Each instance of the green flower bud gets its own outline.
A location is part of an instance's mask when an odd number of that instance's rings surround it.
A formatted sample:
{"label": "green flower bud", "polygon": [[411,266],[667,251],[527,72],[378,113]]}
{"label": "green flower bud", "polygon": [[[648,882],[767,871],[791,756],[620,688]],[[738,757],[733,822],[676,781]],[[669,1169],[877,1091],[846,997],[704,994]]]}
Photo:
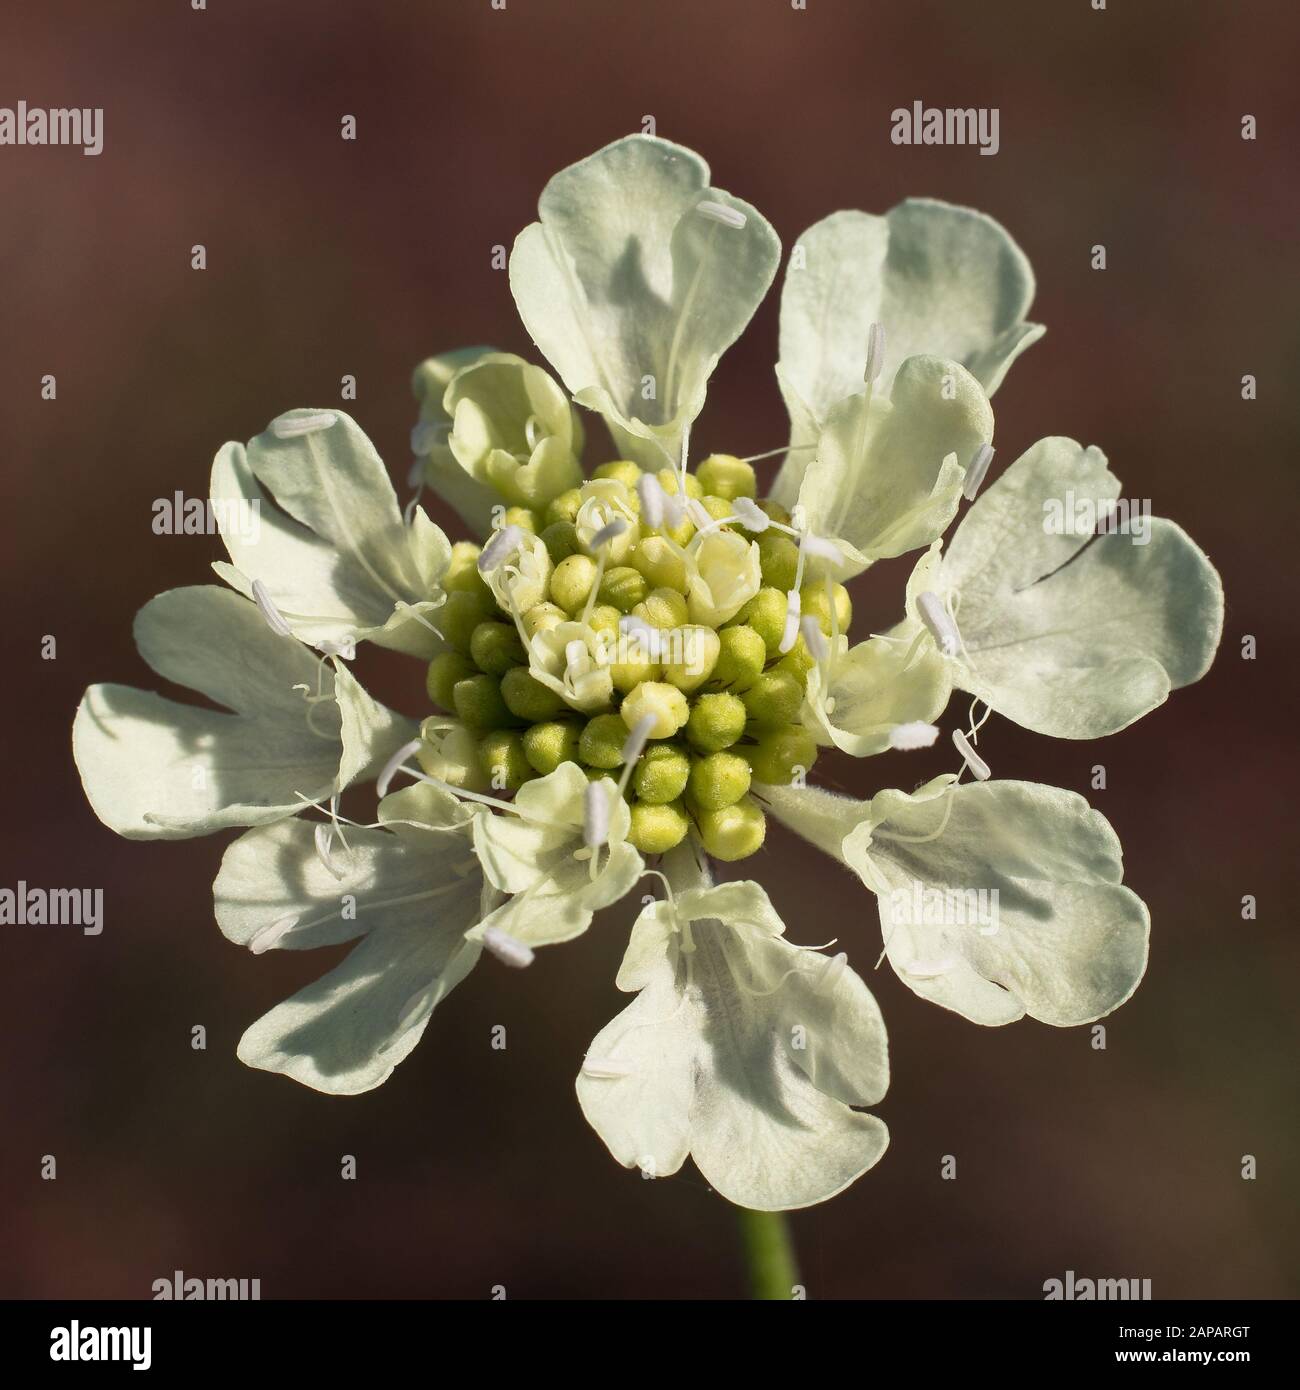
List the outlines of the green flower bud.
{"label": "green flower bud", "polygon": [[641,683],[658,681],[662,674],[660,666],[646,661],[611,664],[610,669],[611,680],[615,688],[625,694],[630,693]]}
{"label": "green flower bud", "polygon": [[652,590],[643,601],[637,604],[633,612],[654,627],[668,630],[688,623],[688,606],[684,594],[672,588],[665,587]]}
{"label": "green flower bud", "polygon": [[525,655],[519,635],[513,624],[492,620],[479,623],[473,630],[470,641],[470,655],[480,670],[489,674],[500,676],[512,668],[525,662]]}
{"label": "green flower bud", "polygon": [[690,828],[690,820],[680,803],[654,804],[639,802],[631,807],[628,840],[643,855],[655,855],[664,853],[678,845],[684,839]]}
{"label": "green flower bud", "polygon": [[649,739],[663,739],[672,737],[686,724],[689,714],[689,706],[683,693],[674,686],[666,683],[648,681],[642,683],[626,696],[621,706],[620,713],[628,731],[634,729],[643,717],[650,715],[653,721],[648,732]]}
{"label": "green flower bud", "polygon": [[585,554],[574,554],[561,561],[556,567],[550,578],[550,596],[553,602],[570,614],[578,612],[585,604],[596,579],[597,563]]}
{"label": "green flower bud", "polygon": [[487,674],[480,674],[457,681],[453,688],[453,701],[457,715],[468,728],[482,731],[499,728],[513,722],[512,717],[502,697],[498,678]]}
{"label": "green flower bud", "polygon": [[454,591],[448,594],[446,602],[437,612],[436,625],[451,647],[463,653],[469,653],[473,631],[482,622],[492,617],[500,617],[500,610],[489,591],[484,589]]}
{"label": "green flower bud", "polygon": [[488,587],[477,566],[482,547],[467,541],[453,543],[449,565],[439,581],[444,591],[449,593],[463,591],[488,593]]}
{"label": "green flower bud", "polygon": [[697,625],[679,628],[669,635],[665,656],[681,655],[681,661],[664,661],[663,666],[663,679],[689,694],[705,683],[713,674],[720,649],[720,637],[712,628]]}
{"label": "green flower bud", "polygon": [[598,603],[593,608],[587,624],[593,631],[606,633],[616,637],[619,630],[619,623],[622,616],[617,608],[611,605]]}
{"label": "green flower bud", "polygon": [[756,475],[752,465],[734,456],[723,454],[714,454],[702,461],[696,471],[700,482],[706,493],[712,494],[729,501],[738,497],[755,498],[757,491]]}
{"label": "green flower bud", "polygon": [[690,759],[680,747],[672,743],[648,744],[638,763],[632,779],[632,786],[641,803],[666,804],[677,800],[685,789],[691,769]]}
{"label": "green flower bud", "polygon": [[816,660],[801,634],[789,652],[778,661],[773,669],[780,671],[787,671],[799,681],[801,686],[806,688],[807,674],[816,664]]}
{"label": "green flower bud", "polygon": [[429,665],[426,677],[426,687],[431,703],[448,712],[454,711],[452,688],[459,681],[477,673],[477,668],[466,655],[455,651],[444,651],[433,658]]}
{"label": "green flower bud", "polygon": [[735,752],[720,751],[693,760],[688,785],[688,796],[693,806],[703,811],[716,811],[733,804],[748,793],[751,779],[751,770],[747,760]]}
{"label": "green flower bud", "polygon": [[742,622],[719,631],[720,649],[712,677],[713,683],[737,689],[747,688],[762,673],[768,653],[763,637],[753,628]]}
{"label": "green flower bud", "polygon": [[522,615],[522,623],[525,631],[530,638],[543,631],[547,631],[568,620],[568,614],[555,603],[545,601],[535,605]]}
{"label": "green flower bud", "polygon": [[547,525],[565,521],[573,524],[582,503],[581,489],[576,487],[562,493],[548,503],[542,515]]}
{"label": "green flower bud", "polygon": [[763,584],[786,592],[794,586],[797,572],[799,550],[797,545],[788,535],[768,530],[758,537],[761,571]]}
{"label": "green flower bud", "polygon": [[574,523],[561,521],[547,525],[540,535],[554,564],[558,563],[579,551]]}
{"label": "green flower bud", "polygon": [[693,747],[704,753],[717,752],[732,745],[743,733],[748,717],[748,713],[741,699],[729,692],[703,694],[697,698],[691,709],[686,728],[687,738]]}
{"label": "green flower bud", "polygon": [[752,722],[762,727],[767,727],[794,723],[799,715],[804,700],[804,685],[789,671],[775,668],[763,673],[741,696]]}
{"label": "green flower bud", "polygon": [[629,558],[630,562],[645,578],[654,589],[670,589],[684,593],[686,585],[686,569],[685,562],[674,547],[663,535],[652,534],[643,536]]}
{"label": "green flower bud", "polygon": [[483,790],[489,785],[479,762],[477,741],[473,733],[462,725],[439,717],[429,717],[420,726],[421,745],[415,756],[423,771],[428,775],[455,787],[467,790]]}
{"label": "green flower bud", "polygon": [[554,771],[563,763],[577,760],[581,728],[574,721],[549,721],[535,724],[522,733],[522,742],[525,755],[530,766],[539,774],[546,775]]}
{"label": "green flower bud", "polygon": [[776,657],[779,653],[779,647],[785,631],[788,602],[787,593],[774,587],[762,587],[742,612],[742,620],[762,636],[767,656]]}
{"label": "green flower bud", "polygon": [[551,719],[566,708],[562,699],[552,690],[540,682],[523,666],[516,666],[502,675],[500,687],[502,697],[511,714],[531,724]]}
{"label": "green flower bud", "polygon": [[685,547],[695,534],[696,528],[690,518],[684,515],[676,526],[662,525],[658,530],[658,534],[671,540],[678,548]]}
{"label": "green flower bud", "polygon": [[[679,475],[676,469],[669,468],[663,468],[655,475],[664,491],[670,495],[677,495],[679,490]],[[704,489],[698,477],[694,474],[688,472],[686,476],[686,495],[688,499],[701,499],[704,495]]]}
{"label": "green flower bud", "polygon": [[[801,590],[801,611],[804,616],[813,616],[824,634],[830,635],[832,631],[830,601],[827,596],[825,580],[808,583]],[[841,584],[836,583],[831,586],[834,600],[838,631],[842,634],[848,631],[852,615],[852,604],[846,588]]]}
{"label": "green flower bud", "polygon": [[634,462],[627,460],[615,460],[601,464],[594,469],[592,477],[602,479],[614,479],[622,482],[634,493],[642,473],[640,466]]}
{"label": "green flower bud", "polygon": [[709,493],[700,499],[700,504],[711,518],[716,521],[724,521],[733,516],[733,511],[727,499]]}
{"label": "green flower bud", "polygon": [[806,773],[813,767],[819,752],[816,742],[806,730],[795,724],[765,730],[759,734],[757,744],[744,749],[755,780],[761,783],[786,786],[791,784],[797,767]]}
{"label": "green flower bud", "polygon": [[521,506],[511,506],[504,512],[503,527],[516,526],[530,534],[538,534],[539,524],[537,515],[532,509]]}
{"label": "green flower bud", "polygon": [[622,750],[628,735],[628,728],[618,714],[607,713],[596,716],[589,720],[582,732],[579,744],[579,756],[582,762],[592,767],[607,770],[619,767],[622,763]]}
{"label": "green flower bud", "polygon": [[746,796],[735,804],[716,811],[702,811],[698,818],[701,839],[706,852],[723,862],[734,862],[754,854],[764,843],[766,824],[764,814],[752,797]]}
{"label": "green flower bud", "polygon": [[617,566],[604,572],[598,595],[600,602],[612,605],[624,614],[631,613],[638,603],[645,599],[648,589],[646,580],[640,572],[629,566]]}
{"label": "green flower bud", "polygon": [[478,746],[480,765],[493,790],[514,790],[536,775],[526,757],[522,736],[518,731],[496,730],[482,737]]}

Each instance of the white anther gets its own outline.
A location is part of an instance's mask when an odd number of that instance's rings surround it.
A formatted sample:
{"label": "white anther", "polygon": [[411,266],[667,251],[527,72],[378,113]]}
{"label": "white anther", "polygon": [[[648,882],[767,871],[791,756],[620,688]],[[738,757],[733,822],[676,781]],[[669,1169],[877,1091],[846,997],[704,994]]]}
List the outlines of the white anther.
{"label": "white anther", "polygon": [[621,760],[625,763],[635,762],[641,755],[656,721],[653,715],[647,714],[640,718],[630,732],[621,749]]}
{"label": "white anther", "polygon": [[616,517],[603,526],[592,536],[590,544],[593,549],[599,549],[609,544],[620,536],[628,529],[626,521]]}
{"label": "white anther", "polygon": [[843,553],[833,541],[810,534],[805,534],[800,539],[800,546],[808,557],[826,560],[833,565],[840,565],[843,561]]}
{"label": "white anther", "polygon": [[641,519],[648,528],[655,529],[659,528],[663,521],[666,496],[657,478],[652,474],[643,472],[639,478],[636,486],[641,505]]}
{"label": "white anther", "polygon": [[931,591],[924,591],[918,596],[917,607],[920,616],[942,654],[951,657],[956,656],[961,649],[961,639],[956,625],[939,596]]}
{"label": "white anther", "polygon": [[582,667],[589,655],[586,643],[581,639],[576,638],[567,642],[565,646],[565,656],[566,668]]}
{"label": "white anther", "polygon": [[378,777],[376,791],[381,799],[387,795],[389,786],[397,771],[408,758],[418,751],[422,745],[421,740],[417,739],[405,744],[395,752],[385,764]]}
{"label": "white anther", "polygon": [[594,1079],[620,1079],[634,1074],[632,1069],[611,1059],[592,1057],[585,1058],[581,1068],[583,1074]]}
{"label": "white anther", "polygon": [[751,498],[739,497],[731,501],[732,510],[748,530],[755,533],[764,532],[770,525],[770,518],[757,505]]}
{"label": "white anther", "polygon": [[960,730],[953,730],[952,735],[952,741],[973,776],[980,781],[987,781],[991,775],[991,770],[988,764],[978,755],[964,733]]}
{"label": "white anther", "polygon": [[480,573],[487,574],[497,569],[520,543],[524,533],[518,525],[508,525],[495,533],[487,542],[482,549],[477,562]]}
{"label": "white anther", "polygon": [[800,629],[806,645],[816,661],[821,662],[826,660],[830,654],[830,649],[825,637],[814,615],[805,615],[800,622]]}
{"label": "white anther", "polygon": [[896,725],[891,729],[889,737],[890,746],[894,749],[902,751],[909,751],[932,746],[938,737],[939,729],[935,725],[922,721],[911,721]]}
{"label": "white anther", "polygon": [[869,384],[874,382],[878,376],[883,365],[885,343],[883,326],[878,323],[872,323],[868,331],[867,340],[867,353],[864,374],[864,381]]}
{"label": "white anther", "polygon": [[316,644],[318,650],[327,658],[335,657],[347,661],[355,660],[356,646],[355,638],[351,636],[346,636],[340,640],[324,639]]}
{"label": "white anther", "polygon": [[336,413],[329,411],[323,411],[294,416],[282,416],[271,422],[270,428],[275,437],[282,439],[298,437],[328,429],[336,423],[338,418]]}
{"label": "white anther", "polygon": [[695,211],[706,218],[737,230],[745,228],[747,220],[746,214],[730,206],[712,201],[706,200],[696,204]]}
{"label": "white anther", "polygon": [[801,606],[801,593],[796,587],[787,592],[787,607],[784,628],[778,651],[788,653],[793,647],[800,630]]}
{"label": "white anther", "polygon": [[989,443],[982,443],[968,466],[963,486],[963,494],[967,501],[973,501],[986,475],[995,451]]}
{"label": "white anther", "polygon": [[823,969],[817,984],[818,989],[826,990],[834,987],[847,968],[848,958],[846,953],[840,951],[828,961]]}
{"label": "white anther", "polygon": [[253,580],[252,585],[252,596],[265,621],[274,633],[281,636],[292,636],[291,627],[271,599],[262,580]]}
{"label": "white anther", "polygon": [[498,928],[492,927],[486,929],[483,934],[483,944],[488,951],[504,964],[512,968],[524,968],[532,964],[536,954],[530,947]]}
{"label": "white anther", "polygon": [[664,514],[664,521],[669,529],[676,529],[681,525],[686,515],[684,497],[678,493],[668,493],[665,489],[663,502]]}
{"label": "white anther", "polygon": [[248,948],[252,954],[259,955],[276,947],[283,938],[298,925],[299,917],[295,913],[277,919],[259,930],[249,939]]}
{"label": "white anther", "polygon": [[584,792],[584,814],[583,841],[587,848],[595,850],[607,843],[610,823],[610,797],[608,789],[600,782],[589,782]]}

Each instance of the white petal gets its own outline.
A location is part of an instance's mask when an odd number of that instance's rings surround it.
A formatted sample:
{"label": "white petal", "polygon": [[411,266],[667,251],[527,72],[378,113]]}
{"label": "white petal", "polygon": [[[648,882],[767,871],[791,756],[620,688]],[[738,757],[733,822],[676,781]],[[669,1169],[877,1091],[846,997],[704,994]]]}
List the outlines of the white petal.
{"label": "white petal", "polygon": [[[839,1192],[879,1159],[889,1139],[881,1121],[850,1108],[880,1101],[888,1084],[887,1045],[878,1009],[862,980],[840,963],[790,945],[772,930],[770,906],[759,923],[726,919],[733,906],[719,888],[678,897],[678,912],[690,919],[694,951],[683,952],[680,932],[665,932],[662,904],[641,916],[628,949],[642,993],[594,1039],[588,1055],[601,1063],[580,1073],[576,1086],[583,1111],[619,1161],[659,1177],[677,1171],[689,1152],[708,1182],[728,1201],[757,1210],[780,1210],[811,1205]],[[756,884],[722,885],[752,899],[762,895]]]}
{"label": "white petal", "polygon": [[[982,1024],[1002,1024],[1026,1014],[1046,1023],[1064,1027],[1090,1022],[1112,1011],[1130,997],[1145,972],[1149,919],[1144,903],[1122,884],[1121,846],[1106,820],[1075,793],[1036,783],[993,781],[913,796],[890,790],[872,799],[872,823],[860,824],[843,842],[844,857],[860,872],[869,857],[871,874],[886,882],[878,904],[889,958],[902,980],[917,993]],[[938,897],[917,900],[915,886]]]}
{"label": "white petal", "polygon": [[[80,704],[73,728],[74,755],[90,805],[105,824],[128,838],[183,838],[234,825],[252,825],[276,820],[302,809],[301,798],[325,799],[388,754],[414,728],[370,700],[346,671],[337,676],[296,640],[273,634],[253,604],[216,586],[172,590],[150,601],[136,618],[136,636],[142,655],[161,676],[196,690],[233,713],[180,704],[149,692],[116,685],[91,686]],[[311,709],[315,729],[307,723],[309,708],[296,684],[315,691],[318,678],[326,698]]]}
{"label": "white petal", "polygon": [[[244,447],[228,443],[214,459],[210,491],[217,507],[257,503],[261,523],[254,534],[223,526],[223,538],[232,561],[213,568],[242,594],[251,594],[253,580],[259,580],[296,635],[308,643],[367,640],[427,658],[438,644],[431,629],[399,610],[399,605],[429,604],[441,595],[429,575],[442,573],[450,554],[449,542],[426,517],[418,536],[405,527],[387,471],[368,439],[349,417],[338,411],[330,428],[282,437],[271,427]],[[280,419],[290,421],[309,412],[292,412]]]}
{"label": "white petal", "polygon": [[1223,595],[1219,577],[1203,552],[1172,521],[1149,517],[1146,544],[1120,531],[1098,537],[1055,533],[1055,504],[1105,504],[1118,496],[1119,485],[1099,451],[1059,438],[1040,441],[979,497],[963,519],[939,567],[935,583],[960,595],[957,617],[964,654],[951,664],[954,682],[1025,727],[1057,737],[1095,738],[1120,730],[1163,702],[1170,690],[1196,681],[1208,669],[1222,633]]}
{"label": "white petal", "polygon": [[[751,206],[709,185],[709,167],[691,151],[654,137],[637,135],[617,141],[551,178],[538,202],[541,221],[526,228],[516,240],[510,263],[511,286],[524,324],[576,400],[604,414],[621,453],[655,470],[677,460],[683,431],[702,408],[707,380],[722,352],[739,336],[769,286],[779,260],[779,241],[769,224]],[[729,226],[695,211],[701,202],[717,204],[745,216],[744,227]]]}
{"label": "white petal", "polygon": [[238,1056],[248,1066],[285,1074],[314,1089],[334,1094],[356,1094],[378,1087],[418,1043],[434,1007],[471,970],[482,948],[464,936],[479,916],[479,895],[473,880],[465,880],[456,893],[439,899],[415,921],[397,921],[376,926],[334,969],[267,1013],[247,1029],[239,1043]]}

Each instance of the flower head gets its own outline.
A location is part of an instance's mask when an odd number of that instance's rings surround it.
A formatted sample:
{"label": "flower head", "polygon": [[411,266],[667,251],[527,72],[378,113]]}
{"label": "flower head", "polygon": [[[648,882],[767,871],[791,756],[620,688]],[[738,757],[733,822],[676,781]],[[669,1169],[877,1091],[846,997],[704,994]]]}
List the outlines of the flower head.
{"label": "flower head", "polygon": [[[690,436],[715,365],[766,293],[781,256],[775,232],[754,208],[715,187],[701,158],[642,135],[618,141],[552,178],[510,258],[510,281],[525,328],[557,372],[481,346],[432,356],[416,370],[415,473],[471,526],[472,539],[452,544],[413,500],[403,512],[374,448],[340,411],[289,411],[246,445],[226,445],[212,469],[213,498],[262,506],[261,540],[231,534],[218,573],[231,587],[168,592],[141,611],[136,639],[151,666],[230,711],[192,707],[115,685],[90,688],[74,723],[74,750],[91,806],[120,835],[161,839],[250,826],[227,850],[215,888],[221,931],[256,954],[357,941],[343,962],[246,1030],[239,1057],[327,1092],[354,1093],[380,1084],[415,1045],[437,1005],[486,953],[491,968],[527,969],[537,951],[575,942],[605,908],[650,885],[616,981],[636,998],[596,1036],[577,1074],[580,1106],[618,1161],[655,1177],[677,1171],[688,1156],[723,1197],[765,1211],[828,1199],[882,1158],[888,1133],[870,1113],[889,1083],[881,1013],[848,953],[878,950],[910,990],[977,1023],[1078,1025],[1099,1018],[1129,998],[1146,969],[1149,914],[1123,880],[1119,844],[1107,821],[1072,791],[1000,778],[984,727],[995,712],[1045,735],[1091,739],[1122,729],[1207,670],[1222,631],[1222,587],[1207,558],[1174,523],[1143,515],[1140,529],[1097,526],[1120,507],[1119,486],[1097,450],[1043,439],[994,480],[992,393],[1041,328],[1027,320],[1034,278],[1008,233],[980,213],[914,199],[882,216],[837,212],[798,238],[782,290],[778,381],[792,420],[789,447],[768,490],[749,460],[717,452],[690,469]],[[797,946],[757,881],[715,882],[709,861],[759,863],[771,818],[821,847],[877,899],[880,940]],[[859,758],[930,748],[951,767],[910,793],[887,787],[860,801],[809,781],[826,750]],[[425,661],[428,706],[407,719],[369,698],[346,665],[367,641]],[[880,630],[858,618],[846,583],[868,567],[912,554],[900,620]],[[584,475],[578,406],[604,418],[615,454]],[[974,696],[967,727],[938,728],[954,688]]]}

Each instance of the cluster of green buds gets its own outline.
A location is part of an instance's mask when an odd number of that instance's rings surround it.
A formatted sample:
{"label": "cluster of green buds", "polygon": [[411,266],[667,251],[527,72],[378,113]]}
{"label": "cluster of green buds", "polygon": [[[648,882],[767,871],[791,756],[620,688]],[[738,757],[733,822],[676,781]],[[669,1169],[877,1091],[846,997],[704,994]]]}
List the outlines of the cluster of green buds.
{"label": "cluster of green buds", "polygon": [[706,852],[723,861],[741,860],[761,848],[767,827],[750,783],[799,784],[817,757],[817,744],[801,723],[808,673],[850,624],[850,602],[842,584],[808,575],[801,538],[784,508],[756,498],[756,474],[748,461],[715,453],[690,473],[648,473],[626,459],[605,463],[581,486],[569,488],[538,508],[505,508],[485,545],[457,544],[442,584],[448,597],[436,620],[446,645],[427,668],[428,697],[444,713],[424,720],[418,757],[426,773],[465,791],[505,793],[575,761],[591,781],[611,777],[630,806],[630,842],[643,854],[662,854],[683,841],[693,824]]}

